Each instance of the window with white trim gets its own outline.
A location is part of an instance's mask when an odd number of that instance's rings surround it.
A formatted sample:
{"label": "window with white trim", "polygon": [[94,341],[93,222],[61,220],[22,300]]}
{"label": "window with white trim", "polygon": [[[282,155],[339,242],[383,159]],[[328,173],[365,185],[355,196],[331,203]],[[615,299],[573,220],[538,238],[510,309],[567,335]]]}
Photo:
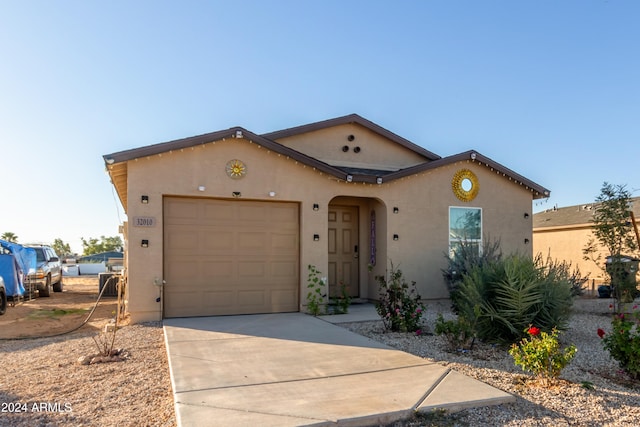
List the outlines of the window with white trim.
{"label": "window with white trim", "polygon": [[449,254],[453,257],[456,253],[459,247],[464,243],[476,248],[479,254],[482,249],[482,212],[481,208],[454,207],[449,207]]}

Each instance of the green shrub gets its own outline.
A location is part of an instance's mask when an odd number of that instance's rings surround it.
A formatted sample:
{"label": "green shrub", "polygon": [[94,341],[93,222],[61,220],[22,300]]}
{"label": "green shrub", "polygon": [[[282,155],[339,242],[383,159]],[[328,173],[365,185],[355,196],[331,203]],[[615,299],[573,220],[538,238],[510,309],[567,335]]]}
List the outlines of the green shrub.
{"label": "green shrub", "polygon": [[458,316],[455,320],[445,320],[440,312],[436,320],[435,331],[436,335],[443,335],[446,337],[450,350],[454,351],[465,350],[472,350],[475,339],[474,325],[468,320],[462,316]]}
{"label": "green shrub", "polygon": [[544,264],[540,255],[533,259],[527,256],[514,254],[497,261],[474,267],[464,275],[456,293],[452,295],[453,304],[459,314],[475,324],[476,333],[479,338],[486,341],[513,342],[523,337],[523,332],[528,325],[534,324],[543,330],[548,332],[556,327],[561,330],[566,329],[572,303],[571,287],[567,265],[549,260]]}
{"label": "green shrub", "polygon": [[640,379],[640,313],[637,305],[633,305],[633,313],[627,314],[615,314],[612,320],[612,331],[608,334],[599,328],[597,332],[602,340],[604,348],[609,352],[612,358],[619,362],[620,367],[632,377],[635,379]]}
{"label": "green shrub", "polygon": [[421,296],[417,293],[415,282],[407,283],[400,269],[395,269],[391,262],[391,269],[388,280],[385,276],[376,276],[379,286],[379,301],[375,304],[377,313],[381,318],[386,329],[396,332],[416,332],[420,331],[421,325],[421,319],[425,308],[421,301]]}
{"label": "green shrub", "polygon": [[519,344],[513,344],[508,352],[514,359],[515,364],[521,366],[523,370],[531,372],[548,385],[550,379],[558,378],[561,372],[573,358],[578,349],[575,346],[571,345],[562,350],[558,340],[558,330],[553,328],[550,334],[545,332],[534,326],[530,326],[525,331],[528,337],[521,340]]}
{"label": "green shrub", "polygon": [[[461,241],[454,254],[444,254],[448,261],[448,266],[442,272],[445,281],[452,298],[454,298],[459,286],[463,279],[463,277],[476,267],[480,267],[497,262],[502,258],[502,254],[499,241],[492,242],[490,239],[485,239],[480,251],[476,242]],[[457,307],[453,306],[455,312]]]}
{"label": "green shrub", "polygon": [[349,294],[349,290],[344,283],[340,282],[340,295],[335,297],[330,297],[330,303],[333,307],[333,314],[347,314],[351,303],[352,298]]}
{"label": "green shrub", "polygon": [[320,277],[321,273],[314,265],[308,265],[307,304],[307,308],[309,313],[317,317],[321,312],[327,308],[326,301],[327,294],[326,293],[326,278]]}

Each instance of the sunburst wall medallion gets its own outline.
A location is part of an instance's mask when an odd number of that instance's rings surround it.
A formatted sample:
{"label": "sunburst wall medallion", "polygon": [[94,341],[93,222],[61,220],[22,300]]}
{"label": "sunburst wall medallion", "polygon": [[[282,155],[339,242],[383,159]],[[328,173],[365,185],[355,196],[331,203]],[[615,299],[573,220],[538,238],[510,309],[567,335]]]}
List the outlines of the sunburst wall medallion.
{"label": "sunburst wall medallion", "polygon": [[247,171],[246,165],[241,161],[237,159],[234,159],[227,162],[225,169],[228,176],[233,179],[239,179],[245,176]]}
{"label": "sunburst wall medallion", "polygon": [[464,202],[470,202],[477,196],[479,189],[479,184],[477,176],[471,171],[467,169],[462,169],[456,172],[452,180],[452,188],[453,192],[458,199]]}

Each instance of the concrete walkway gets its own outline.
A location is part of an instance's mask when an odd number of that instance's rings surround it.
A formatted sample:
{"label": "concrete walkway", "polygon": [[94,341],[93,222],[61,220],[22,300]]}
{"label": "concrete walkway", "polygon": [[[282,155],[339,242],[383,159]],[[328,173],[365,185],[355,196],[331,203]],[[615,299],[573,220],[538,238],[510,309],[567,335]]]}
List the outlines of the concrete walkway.
{"label": "concrete walkway", "polygon": [[514,397],[504,392],[416,356],[396,350],[346,330],[331,323],[378,319],[372,306],[365,304],[350,307],[350,314],[315,318],[305,314],[297,313],[165,319],[164,327],[178,426],[194,426],[369,426],[383,424],[410,417],[414,411],[430,411],[437,408],[453,411],[471,407],[494,405],[514,401]]}

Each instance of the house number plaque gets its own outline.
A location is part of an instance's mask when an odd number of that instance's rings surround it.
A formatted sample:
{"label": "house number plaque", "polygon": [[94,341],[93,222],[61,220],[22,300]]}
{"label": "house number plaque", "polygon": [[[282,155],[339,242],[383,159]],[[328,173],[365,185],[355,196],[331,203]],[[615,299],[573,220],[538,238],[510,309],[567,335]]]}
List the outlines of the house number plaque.
{"label": "house number plaque", "polygon": [[133,225],[136,227],[153,227],[157,224],[156,223],[155,217],[134,217],[133,220]]}

